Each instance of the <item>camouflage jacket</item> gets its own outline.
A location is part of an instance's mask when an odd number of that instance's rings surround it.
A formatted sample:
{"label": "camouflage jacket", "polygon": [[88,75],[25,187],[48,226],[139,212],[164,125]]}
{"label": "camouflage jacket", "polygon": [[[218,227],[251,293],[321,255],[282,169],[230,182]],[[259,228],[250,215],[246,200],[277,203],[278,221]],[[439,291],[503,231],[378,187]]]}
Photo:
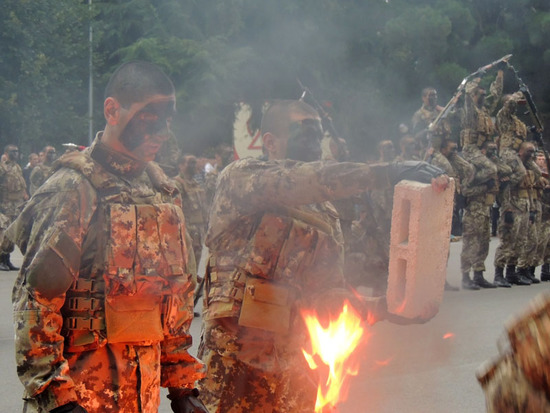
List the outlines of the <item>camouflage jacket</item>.
{"label": "camouflage jacket", "polygon": [[[210,213],[206,244],[210,251],[209,266],[205,298],[206,318],[236,317],[240,314],[246,279],[252,273],[257,277],[280,285],[291,292],[304,306],[314,306],[328,298],[332,289],[343,287],[343,241],[337,214],[329,200],[348,197],[363,192],[369,188],[390,188],[387,164],[372,165],[326,161],[303,163],[289,160],[263,161],[247,158],[232,163],[221,172]],[[249,241],[253,235],[268,241],[272,235],[279,242],[281,237],[287,237],[279,248],[272,248],[272,242],[264,242],[265,251],[258,242],[251,246]],[[277,234],[277,227],[284,233],[289,217],[306,217],[307,225],[290,226],[291,233]],[[269,219],[271,224],[269,233],[258,234],[256,230],[264,219]],[[319,248],[321,241],[316,237],[323,233],[323,247],[328,249],[312,258],[311,249]],[[286,263],[281,265],[279,259],[284,253]]]}
{"label": "camouflage jacket", "polygon": [[[135,343],[109,342],[100,321],[90,319],[87,328],[78,333],[67,321],[67,312],[78,300],[90,310],[106,305],[107,284],[112,291],[118,285],[123,296],[135,294],[131,288],[134,278],[158,278],[158,273],[151,271],[161,251],[150,250],[132,262],[131,256],[120,256],[121,261],[129,261],[130,269],[113,273],[111,269],[125,266],[120,261],[111,262],[112,257],[104,244],[107,230],[103,211],[108,199],[115,197],[121,207],[143,205],[151,210],[161,203],[173,203],[175,198],[166,190],[160,189],[154,174],[146,173],[146,165],[110,151],[97,139],[85,153],[74,152],[59,159],[57,169],[49,180],[40,188],[7,232],[24,254],[23,266],[15,283],[12,297],[16,330],[16,356],[19,376],[25,388],[25,399],[31,411],[45,412],[75,400],[91,412],[157,412],[159,403],[159,387],[187,387],[203,376],[203,365],[187,352],[192,340],[187,332],[193,316],[193,289],[186,273],[186,257],[180,255],[179,276],[160,285],[188,286],[170,301],[178,304],[166,306],[172,313],[162,313],[167,324],[174,318],[185,321],[160,333],[163,338]],[[126,316],[145,329],[139,321],[139,315],[132,310]],[[116,231],[133,231],[127,227],[110,228],[111,238]],[[117,248],[130,248],[125,239]],[[167,227],[184,223],[166,222]],[[117,284],[113,275],[120,276]],[[143,220],[142,226],[151,225]]]}
{"label": "camouflage jacket", "polygon": [[496,115],[496,126],[500,136],[499,143],[501,149],[505,148],[509,148],[517,151],[522,143],[526,140],[527,134],[527,127],[511,110],[508,106],[504,106]]}
{"label": "camouflage jacket", "polygon": [[[14,161],[0,162],[0,207],[1,209],[3,204],[16,203],[24,203],[26,196],[26,183],[20,166]],[[6,211],[7,214],[12,215],[9,211]]]}
{"label": "camouflage jacket", "polygon": [[[463,151],[465,159],[474,167],[474,177],[469,184],[463,187],[463,194],[472,200],[475,199],[480,198],[487,199],[487,195],[491,194],[493,198],[498,192],[498,186],[499,182],[498,175],[498,167],[490,160],[478,149],[476,145],[470,144],[465,146]],[[494,200],[488,200],[488,203],[492,205]],[[488,185],[490,181],[493,185]]]}
{"label": "camouflage jacket", "polygon": [[510,175],[509,184],[503,190],[501,193],[502,201],[501,207],[503,211],[524,210],[524,206],[519,206],[517,202],[517,195],[520,188],[527,175],[527,171],[516,151],[509,148],[505,148],[500,150],[499,156],[502,161],[511,168],[512,171]]}
{"label": "camouflage jacket", "polygon": [[180,174],[175,179],[182,198],[182,207],[187,223],[200,226],[206,228],[208,212],[208,206],[206,200],[206,193],[202,186],[195,179],[187,179]]}
{"label": "camouflage jacket", "polygon": [[50,175],[52,171],[52,165],[50,164],[41,163],[33,168],[29,179],[30,183],[30,187],[29,189],[30,195],[33,195],[37,190],[47,179]]}

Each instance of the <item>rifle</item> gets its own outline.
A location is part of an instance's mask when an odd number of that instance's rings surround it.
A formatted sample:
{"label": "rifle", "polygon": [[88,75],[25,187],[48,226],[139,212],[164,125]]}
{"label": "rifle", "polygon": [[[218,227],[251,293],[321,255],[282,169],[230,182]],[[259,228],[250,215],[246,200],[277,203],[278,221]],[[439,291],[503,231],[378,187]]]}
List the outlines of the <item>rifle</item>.
{"label": "rifle", "polygon": [[538,111],[528,87],[519,76],[518,71],[507,61],[507,66],[514,74],[519,87],[519,91],[523,93],[531,119],[534,124],[529,129],[532,133],[535,141],[543,152],[545,157],[547,168],[547,174],[550,174],[550,157],[545,147],[543,137],[544,126],[538,115]]}
{"label": "rifle", "polygon": [[333,141],[337,146],[338,150],[340,154],[345,150],[344,146],[339,140],[340,136],[334,127],[332,119],[322,106],[317,100],[312,93],[307,87],[303,85],[299,78],[297,81],[302,90],[302,94],[299,100],[303,102],[308,94],[312,105],[319,114],[322,121],[323,129],[329,133]]}
{"label": "rifle", "polygon": [[457,88],[457,89],[452,97],[448,102],[444,108],[440,111],[436,118],[432,121],[428,127],[428,139],[431,143],[431,136],[440,122],[447,117],[449,113],[454,107],[458,101],[458,100],[463,94],[467,82],[473,78],[477,77],[484,74],[489,70],[498,65],[504,62],[508,63],[508,61],[512,56],[512,54],[509,54],[499,59],[477,69],[475,72],[471,73],[464,78]]}

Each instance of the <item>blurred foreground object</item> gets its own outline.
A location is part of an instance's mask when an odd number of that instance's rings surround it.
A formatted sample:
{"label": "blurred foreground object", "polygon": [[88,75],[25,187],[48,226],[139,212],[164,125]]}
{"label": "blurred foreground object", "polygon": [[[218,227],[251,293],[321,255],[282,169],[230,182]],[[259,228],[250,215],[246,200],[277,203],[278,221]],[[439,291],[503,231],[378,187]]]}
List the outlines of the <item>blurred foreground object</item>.
{"label": "blurred foreground object", "polygon": [[437,313],[443,297],[452,218],[454,190],[454,181],[453,179],[444,191],[436,191],[433,185],[404,180],[395,186],[392,219],[389,272],[387,292],[387,304],[389,312],[403,317],[429,319]]}
{"label": "blurred foreground object", "polygon": [[497,359],[488,361],[477,370],[476,375],[485,393],[488,413],[517,412],[550,412],[550,314],[550,293],[543,293],[535,298],[524,313],[508,322],[506,326],[508,345],[499,345],[501,354]]}

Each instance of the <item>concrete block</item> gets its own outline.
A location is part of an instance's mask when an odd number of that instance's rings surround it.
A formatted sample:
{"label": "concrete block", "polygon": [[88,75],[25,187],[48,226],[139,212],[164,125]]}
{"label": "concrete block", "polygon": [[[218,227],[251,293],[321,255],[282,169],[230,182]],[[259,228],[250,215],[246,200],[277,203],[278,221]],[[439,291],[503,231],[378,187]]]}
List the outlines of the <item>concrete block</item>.
{"label": "concrete block", "polygon": [[443,296],[450,242],[454,192],[454,180],[442,193],[436,193],[429,184],[410,181],[402,181],[395,186],[392,216],[389,273],[387,292],[387,303],[389,312],[408,318],[429,318],[437,313]]}

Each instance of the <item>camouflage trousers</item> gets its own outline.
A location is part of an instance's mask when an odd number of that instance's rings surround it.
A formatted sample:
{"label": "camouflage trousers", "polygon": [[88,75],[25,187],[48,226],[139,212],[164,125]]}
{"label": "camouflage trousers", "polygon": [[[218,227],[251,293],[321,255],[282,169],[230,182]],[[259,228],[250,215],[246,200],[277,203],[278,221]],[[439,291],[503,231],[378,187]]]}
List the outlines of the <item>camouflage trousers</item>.
{"label": "camouflage trousers", "polygon": [[201,399],[211,413],[250,413],[254,412],[271,413],[310,413],[314,411],[317,387],[300,349],[300,345],[296,346],[280,335],[257,329],[239,327],[234,319],[226,319],[207,321],[205,325],[198,356],[207,365],[207,376],[198,383],[201,394]]}
{"label": "camouflage trousers", "polygon": [[541,214],[542,212],[540,201],[535,200],[532,206],[532,210],[535,214],[534,222],[530,222],[528,227],[528,231],[525,250],[524,253],[527,265],[535,267],[539,265],[539,257],[537,253],[542,222]]}
{"label": "camouflage trousers", "polygon": [[537,256],[538,260],[536,266],[541,265],[546,263],[550,263],[550,218],[546,217],[541,219],[541,223],[539,229],[539,233],[537,249]]}
{"label": "camouflage trousers", "polygon": [[484,201],[471,200],[468,204],[464,211],[462,223],[463,223],[462,241],[463,241],[461,256],[461,271],[465,273],[471,270],[476,271],[485,271],[485,260],[489,251],[491,232],[490,224],[491,226],[490,205],[486,205]]}
{"label": "camouflage trousers", "polygon": [[494,267],[504,267],[507,265],[516,265],[523,268],[528,266],[525,254],[527,238],[529,226],[529,217],[528,206],[529,202],[526,198],[519,201],[522,204],[520,208],[515,209],[512,211],[501,211],[498,226],[498,233],[500,242],[495,252]]}
{"label": "camouflage trousers", "polygon": [[512,354],[508,354],[496,362],[493,366],[482,373],[478,373],[478,379],[481,383],[485,394],[487,411],[489,413],[550,413],[550,404],[545,393],[535,388],[530,382],[525,375]]}

